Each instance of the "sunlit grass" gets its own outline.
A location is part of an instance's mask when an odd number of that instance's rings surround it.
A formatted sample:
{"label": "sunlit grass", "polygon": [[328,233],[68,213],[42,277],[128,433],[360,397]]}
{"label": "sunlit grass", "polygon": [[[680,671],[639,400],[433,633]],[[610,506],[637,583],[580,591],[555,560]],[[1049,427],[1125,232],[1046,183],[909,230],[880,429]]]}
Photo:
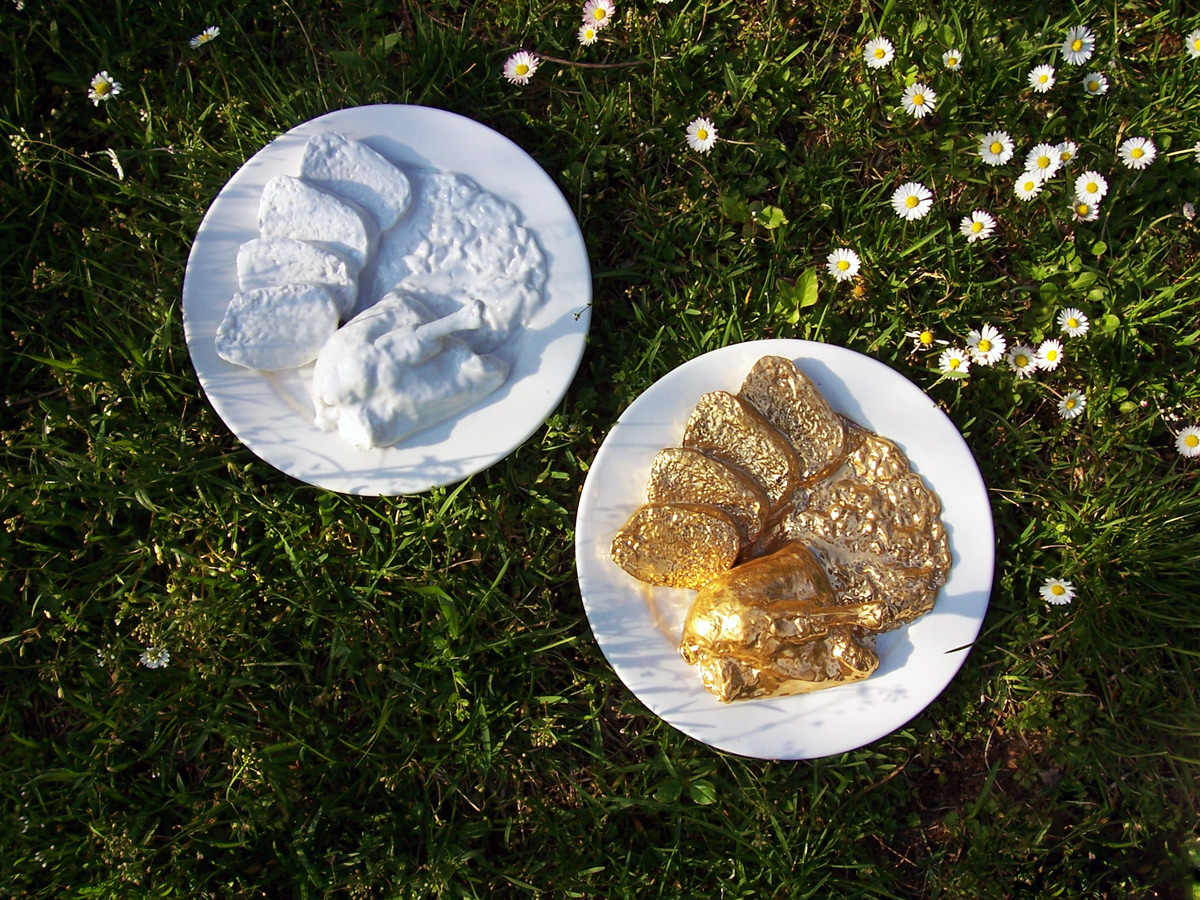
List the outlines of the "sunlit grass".
{"label": "sunlit grass", "polygon": [[[0,34],[8,75],[0,89],[5,175],[0,220],[3,487],[0,491],[1,633],[0,897],[449,896],[1110,897],[1187,895],[1196,877],[1200,468],[1173,448],[1178,429],[1200,422],[1200,240],[1182,204],[1200,201],[1200,65],[1181,45],[1200,20],[1187,4],[982,5],[961,12],[934,4],[626,2],[592,47],[577,44],[578,3],[339,4],[145,5],[9,4]],[[575,583],[572,540],[579,489],[601,440],[623,409],[660,376],[709,349],[770,336],[830,341],[881,359],[923,387],[964,432],[991,492],[999,545],[994,594],[979,642],[947,691],[901,731],[842,756],[796,764],[740,759],[698,745],[648,713],[617,679],[593,641]],[[520,449],[465,483],[411,497],[362,499],[320,492],[270,468],[241,446],[207,404],[186,354],[178,302],[188,248],[209,202],[243,162],[287,128],[332,109],[375,103],[421,103],[469,115],[518,142],[559,184],[585,233],[595,284],[591,338],[579,374],[557,412]],[[1062,339],[1065,361],[1022,381],[1002,362],[947,379],[906,334],[923,327],[956,346],[987,323],[1013,344]],[[1031,145],[1069,139],[1110,184],[1097,222],[1074,223],[1063,175],[1026,204],[1011,189]],[[925,219],[901,222],[887,200],[907,180],[929,185],[936,201]],[[1066,28],[1083,22],[1096,34],[1097,54],[1077,70],[1058,56]],[[1002,168],[980,163],[978,136],[997,128],[1011,133],[1018,153]],[[1159,157],[1141,173],[1118,163],[1120,141],[1139,134],[1154,140]],[[823,268],[829,251],[844,245],[862,257],[860,278],[837,285]],[[520,47],[545,60],[525,87],[504,81],[503,62]],[[937,91],[934,114],[914,121],[899,98],[917,80]],[[721,139],[706,155],[688,150],[684,131],[699,116],[711,118]],[[976,208],[996,217],[994,236],[968,245],[958,222]],[[1070,606],[1048,607],[1037,593],[1046,577],[1069,579],[1078,594]],[[866,69],[861,46],[882,33],[896,48],[889,68]],[[1054,319],[1068,305],[1088,314],[1088,334],[1065,338]],[[87,85],[103,69],[122,84],[122,93],[94,106]],[[1025,76],[1043,62],[1056,66],[1056,88],[1034,95]],[[1085,414],[1064,421],[1056,403],[1071,388],[1087,395]],[[1109,79],[1107,95],[1086,97],[1080,81],[1093,67]],[[137,661],[149,645],[170,649],[170,665],[151,671]],[[943,68],[946,48],[963,50],[962,69]],[[211,25],[220,35],[196,49],[188,41]]]}

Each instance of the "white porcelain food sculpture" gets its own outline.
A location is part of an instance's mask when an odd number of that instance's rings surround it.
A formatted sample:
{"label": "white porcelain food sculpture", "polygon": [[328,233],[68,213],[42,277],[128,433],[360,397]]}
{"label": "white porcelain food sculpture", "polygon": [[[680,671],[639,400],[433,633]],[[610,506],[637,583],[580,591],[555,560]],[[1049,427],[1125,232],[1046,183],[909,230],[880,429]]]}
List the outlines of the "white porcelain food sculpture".
{"label": "white porcelain food sculpture", "polygon": [[460,174],[399,167],[363,143],[329,131],[312,137],[304,147],[298,176],[278,175],[264,186],[258,210],[259,237],[241,245],[236,262],[240,290],[233,297],[214,338],[218,354],[227,361],[253,370],[300,370],[312,396],[314,423],[363,449],[390,446],[477,403],[504,383],[510,367],[505,357],[544,298],[547,269],[545,256],[515,207]]}

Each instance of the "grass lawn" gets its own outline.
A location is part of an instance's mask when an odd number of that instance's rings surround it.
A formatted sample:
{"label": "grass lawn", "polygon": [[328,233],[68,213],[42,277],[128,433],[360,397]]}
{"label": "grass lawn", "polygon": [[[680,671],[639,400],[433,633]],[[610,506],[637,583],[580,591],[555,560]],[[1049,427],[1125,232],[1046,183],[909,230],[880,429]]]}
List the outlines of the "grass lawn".
{"label": "grass lawn", "polygon": [[[1200,201],[1200,51],[1188,52],[1200,11],[1182,0],[1076,4],[622,0],[593,44],[580,44],[578,0],[375,0],[98,3],[2,0],[1,56],[0,351],[0,566],[0,898],[262,897],[1157,897],[1199,897],[1200,464],[1183,441],[1200,420],[1200,232],[1187,204]],[[997,533],[995,585],[981,635],[957,677],[932,705],[896,733],[842,755],[798,763],[744,759],[698,744],[648,712],[606,664],[585,618],[573,562],[575,509],[590,462],[619,413],[668,370],[735,341],[794,336],[848,347],[886,363],[924,389],[962,430],[988,486]],[[424,104],[467,115],[512,139],[544,167],[570,202],[587,242],[594,287],[591,334],[579,372],[554,414],[513,454],[462,483],[413,496],[362,498],[317,490],[267,466],[241,444],[207,403],[184,343],[180,294],[188,251],[207,207],[237,168],[280,133],[329,110],[374,103]],[[1022,377],[1005,361],[973,362],[967,338],[987,325],[1013,346],[1061,342],[1061,362]],[[1013,189],[1034,144],[1070,141],[1075,155],[1026,202]],[[892,211],[892,193],[910,181],[929,189],[933,208],[910,221]],[[1108,190],[1093,210],[1072,211],[1075,180],[1086,169],[1102,174]],[[1061,46],[1074,25],[1091,28],[1092,57],[1073,66]],[[542,60],[524,85],[503,78],[505,60],[522,48]],[[989,166],[979,140],[993,130],[1011,136],[1013,157]],[[839,283],[825,265],[834,249],[853,249],[862,268]],[[1153,160],[1131,169],[1118,150],[1132,137],[1153,141]],[[959,223],[977,209],[995,220],[987,239],[968,241]],[[716,130],[707,152],[690,148],[686,130],[700,116]],[[886,36],[895,57],[879,69],[865,65],[864,46]],[[1048,605],[1040,591],[1050,577],[1071,583],[1073,602]],[[1058,319],[1069,308],[1087,317],[1087,333],[1065,334]],[[901,95],[916,84],[930,114],[910,116]],[[1040,93],[1027,78],[1038,65],[1054,66],[1053,86]],[[960,349],[969,371],[939,369],[944,349]],[[99,72],[119,84],[92,101],[89,86]],[[141,664],[148,647],[170,652],[164,667]],[[1087,93],[1088,74],[1102,74],[1107,90]]]}

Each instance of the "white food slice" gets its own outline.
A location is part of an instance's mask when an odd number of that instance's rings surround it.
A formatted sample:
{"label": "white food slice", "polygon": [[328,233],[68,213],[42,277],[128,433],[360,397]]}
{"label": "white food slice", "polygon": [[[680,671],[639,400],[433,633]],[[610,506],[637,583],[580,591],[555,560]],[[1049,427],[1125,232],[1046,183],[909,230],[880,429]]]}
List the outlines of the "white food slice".
{"label": "white food slice", "polygon": [[234,295],[216,334],[216,350],[221,357],[234,364],[254,369],[275,370],[302,366],[314,360],[321,348],[337,330],[340,312],[332,296],[322,287],[306,284],[290,284],[253,289]]}
{"label": "white food slice", "polygon": [[388,447],[469,407],[501,385],[508,375],[508,364],[495,357],[477,355],[455,334],[482,326],[482,306],[475,302],[451,316],[436,318],[419,301],[399,293],[391,293],[338,330],[321,349],[313,371],[313,392],[317,426],[333,431],[360,448]]}
{"label": "white food slice", "polygon": [[357,267],[335,252],[305,241],[289,238],[273,237],[254,239],[240,246],[237,259],[239,285],[242,291],[288,284],[303,284],[318,285],[327,289],[335,301],[341,314],[348,315],[357,301]]}
{"label": "white food slice", "polygon": [[369,147],[335,132],[324,132],[311,137],[304,148],[300,169],[302,178],[361,206],[373,216],[380,231],[385,230],[395,223],[408,206],[411,196],[410,180],[402,171]]}
{"label": "white food slice", "polygon": [[280,175],[271,179],[264,188],[259,207],[258,222],[261,236],[265,238],[282,237],[318,243],[344,256],[361,269],[372,256],[377,236],[373,220],[360,208],[330,193],[291,176]]}

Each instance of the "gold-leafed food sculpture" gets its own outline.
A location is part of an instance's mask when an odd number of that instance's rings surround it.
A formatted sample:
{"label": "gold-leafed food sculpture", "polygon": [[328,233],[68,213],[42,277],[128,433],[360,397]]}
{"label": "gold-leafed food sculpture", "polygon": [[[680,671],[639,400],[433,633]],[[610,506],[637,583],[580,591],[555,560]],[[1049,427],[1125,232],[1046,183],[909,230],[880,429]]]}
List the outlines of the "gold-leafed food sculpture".
{"label": "gold-leafed food sculpture", "polygon": [[874,637],[928,613],[949,573],[951,558],[938,498],[911,469],[903,452],[891,441],[837,414],[812,382],[788,359],[767,355],[754,364],[737,394],[719,391],[702,395],[685,426],[681,447],[664,449],[653,460],[644,503],[615,534],[610,552],[615,563],[648,584],[698,590],[684,622],[679,651],[712,694],[725,701],[803,693],[868,678],[879,666]]}

